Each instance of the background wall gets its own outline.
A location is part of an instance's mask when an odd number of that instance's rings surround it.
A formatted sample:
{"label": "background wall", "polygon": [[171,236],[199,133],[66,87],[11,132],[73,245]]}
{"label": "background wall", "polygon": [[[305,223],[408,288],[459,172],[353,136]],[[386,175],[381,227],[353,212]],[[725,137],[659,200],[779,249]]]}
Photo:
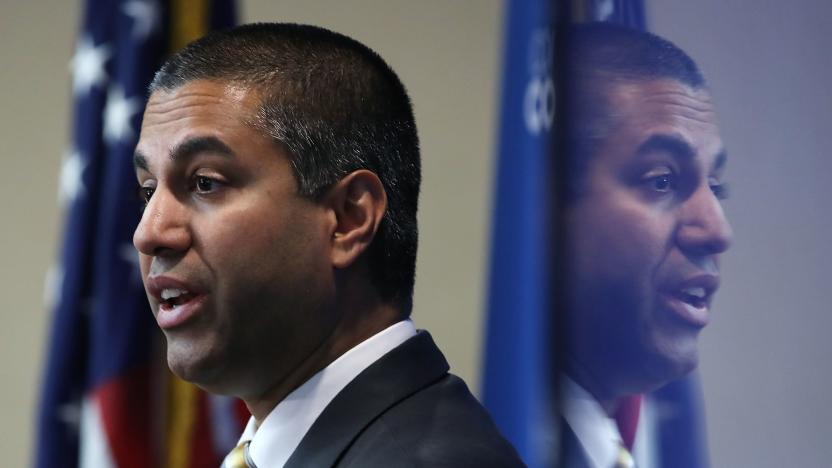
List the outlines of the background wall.
{"label": "background wall", "polygon": [[726,178],[733,187],[726,208],[735,231],[735,244],[723,260],[723,287],[717,297],[713,322],[703,335],[701,371],[704,382],[712,459],[715,467],[827,467],[832,456],[830,437],[832,372],[830,334],[832,327],[832,309],[827,294],[829,269],[832,264],[832,184],[828,183],[832,168],[832,93],[828,84],[832,76],[832,37],[828,34],[832,3],[820,0],[773,1],[653,0],[648,2],[649,28],[675,42],[695,58],[710,81],[730,159]]}
{"label": "background wall", "polygon": [[7,0],[0,3],[0,153],[0,300],[2,319],[0,330],[0,447],[4,466],[23,467],[29,463],[36,401],[38,396],[43,353],[45,349],[49,314],[44,306],[43,287],[47,269],[55,257],[60,225],[57,183],[61,159],[69,134],[70,83],[68,65],[73,48],[79,10],[79,1],[52,0],[48,1]]}
{"label": "background wall", "polygon": [[[692,53],[711,80],[731,158],[728,174],[734,190],[726,206],[736,232],[736,244],[724,261],[724,286],[717,301],[715,320],[703,337],[702,371],[707,399],[712,455],[715,467],[824,466],[832,456],[826,424],[832,417],[829,401],[832,315],[824,294],[826,265],[832,265],[832,223],[827,205],[832,198],[832,189],[826,182],[832,163],[823,150],[832,146],[832,98],[827,85],[832,65],[827,49],[832,41],[824,32],[832,7],[823,0],[768,1],[648,0],[650,27]],[[250,0],[242,2],[242,19],[311,22],[346,33],[377,49],[399,73],[412,94],[423,144],[424,181],[420,215],[421,235],[414,317],[418,326],[430,329],[446,353],[453,369],[476,388],[479,380],[480,340],[488,246],[494,136],[501,47],[502,9],[500,0],[327,2]],[[6,326],[0,327],[0,449],[6,466],[25,466],[29,458],[33,420],[49,318],[42,300],[44,277],[56,254],[62,222],[56,197],[61,155],[68,140],[70,83],[67,65],[72,54],[79,15],[80,0],[5,0],[0,6],[0,196],[0,305]]]}

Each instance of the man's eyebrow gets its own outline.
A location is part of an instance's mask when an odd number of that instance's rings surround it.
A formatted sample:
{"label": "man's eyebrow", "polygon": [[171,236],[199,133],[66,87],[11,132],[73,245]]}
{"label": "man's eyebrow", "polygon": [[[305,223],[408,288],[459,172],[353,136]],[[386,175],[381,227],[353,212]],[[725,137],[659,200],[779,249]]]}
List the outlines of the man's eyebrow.
{"label": "man's eyebrow", "polygon": [[677,158],[686,160],[691,159],[695,156],[695,151],[690,144],[678,137],[667,134],[657,134],[650,137],[639,146],[636,153],[640,155],[646,155],[650,153],[659,152],[669,153],[673,156]]}
{"label": "man's eyebrow", "polygon": [[147,159],[140,151],[136,150],[133,156],[133,161],[134,169],[138,170],[139,169],[150,172],[147,163]]}
{"label": "man's eyebrow", "polygon": [[[210,153],[233,159],[236,155],[232,149],[219,139],[213,136],[197,136],[185,140],[172,150],[169,156],[170,160],[174,163],[178,163],[193,157],[201,153]],[[133,157],[133,162],[134,168],[149,171],[148,159],[144,154],[136,150]]]}
{"label": "man's eyebrow", "polygon": [[722,169],[727,164],[728,156],[724,148],[716,157],[714,161],[714,170],[718,171]]}
{"label": "man's eyebrow", "polygon": [[[644,155],[654,152],[663,152],[668,153],[677,158],[685,160],[689,160],[695,157],[696,152],[692,146],[684,140],[673,135],[665,134],[659,134],[652,136],[642,143],[637,150],[637,154]],[[727,162],[727,154],[723,148],[715,157],[713,169],[718,170],[725,166]]]}
{"label": "man's eyebrow", "polygon": [[175,163],[191,158],[200,153],[210,153],[230,158],[237,157],[232,149],[218,138],[213,136],[197,136],[185,140],[172,150],[170,154],[170,160]]}

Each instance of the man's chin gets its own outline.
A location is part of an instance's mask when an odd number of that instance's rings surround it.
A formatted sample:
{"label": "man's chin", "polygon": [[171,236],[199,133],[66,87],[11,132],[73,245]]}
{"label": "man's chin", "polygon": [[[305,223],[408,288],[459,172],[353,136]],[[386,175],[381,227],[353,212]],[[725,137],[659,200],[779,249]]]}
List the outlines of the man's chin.
{"label": "man's chin", "polygon": [[695,370],[698,365],[698,351],[695,346],[691,349],[676,349],[671,352],[667,352],[657,355],[649,367],[645,381],[645,391],[651,391],[661,387],[673,381],[683,377]]}
{"label": "man's chin", "polygon": [[203,352],[190,346],[178,346],[168,341],[167,359],[168,365],[173,374],[181,379],[213,392],[215,387],[224,379],[219,378],[223,373],[221,366],[222,360],[217,358],[209,353]]}
{"label": "man's chin", "polygon": [[633,394],[650,392],[685,376],[697,368],[699,358],[696,339],[691,336],[691,339],[681,340],[676,339],[654,342],[627,356],[625,360],[619,361],[619,371],[616,371],[620,386],[617,390],[622,394]]}

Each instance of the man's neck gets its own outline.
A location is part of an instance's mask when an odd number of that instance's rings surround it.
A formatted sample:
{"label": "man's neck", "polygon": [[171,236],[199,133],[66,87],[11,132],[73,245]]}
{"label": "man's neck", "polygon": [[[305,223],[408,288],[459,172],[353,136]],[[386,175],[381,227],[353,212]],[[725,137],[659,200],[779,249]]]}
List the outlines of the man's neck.
{"label": "man's neck", "polygon": [[605,381],[604,376],[592,371],[589,367],[583,365],[576,359],[567,359],[565,367],[565,373],[577,384],[591,395],[599,404],[608,417],[613,417],[625,395],[615,392]]}
{"label": "man's neck", "polygon": [[330,335],[313,353],[308,356],[286,377],[256,397],[248,397],[244,398],[246,405],[259,426],[269,413],[294,390],[345,353],[362,342],[404,318],[397,307],[387,304],[379,303],[369,309],[354,313],[345,313]]}

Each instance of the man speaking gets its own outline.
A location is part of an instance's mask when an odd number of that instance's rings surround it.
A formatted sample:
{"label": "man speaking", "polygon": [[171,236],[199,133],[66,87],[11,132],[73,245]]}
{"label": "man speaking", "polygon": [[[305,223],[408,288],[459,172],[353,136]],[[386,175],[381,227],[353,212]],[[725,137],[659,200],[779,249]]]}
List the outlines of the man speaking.
{"label": "man speaking", "polygon": [[410,320],[417,242],[416,216],[420,177],[418,139],[409,99],[398,77],[377,54],[352,39],[317,27],[287,24],[255,24],[207,36],[189,45],[162,66],[152,84],[134,160],[145,210],[134,237],[151,309],[166,338],[168,364],[175,374],[212,392],[243,398],[252,415],[238,447],[225,459],[224,466],[294,467],[521,466],[521,462],[462,381],[448,372],[448,365],[427,332],[416,330]]}
{"label": "man speaking", "polygon": [[[577,25],[570,34],[565,56],[566,144],[569,156],[565,180],[564,227],[566,232],[564,276],[567,312],[563,332],[561,398],[564,465],[571,467],[634,466],[631,454],[633,435],[613,418],[631,404],[634,396],[648,392],[688,373],[696,367],[698,334],[709,323],[711,301],[719,285],[718,257],[730,246],[732,234],[720,201],[726,193],[722,177],[727,159],[704,78],[693,61],[672,43],[653,35],[606,24]],[[642,451],[635,464],[641,468],[681,466]]]}

